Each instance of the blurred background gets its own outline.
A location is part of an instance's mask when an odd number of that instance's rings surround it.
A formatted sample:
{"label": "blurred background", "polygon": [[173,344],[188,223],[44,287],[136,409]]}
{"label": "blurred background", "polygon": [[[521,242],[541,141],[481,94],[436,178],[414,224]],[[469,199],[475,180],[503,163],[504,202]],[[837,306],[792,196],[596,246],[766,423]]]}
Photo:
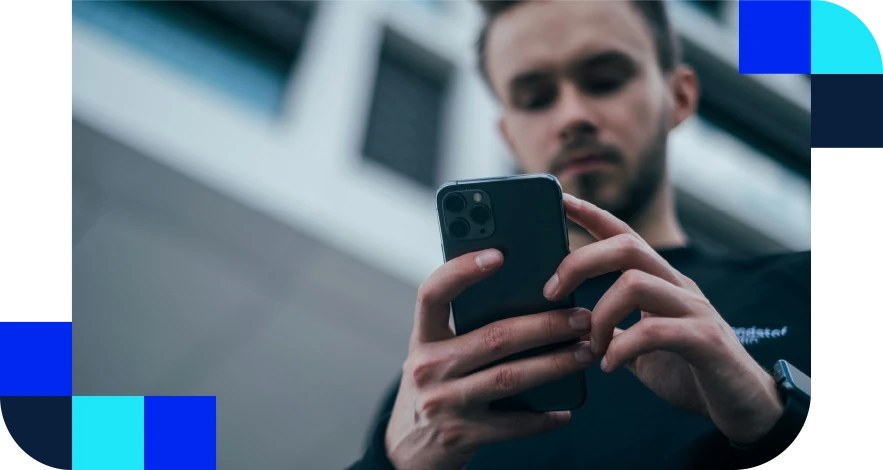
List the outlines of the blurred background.
{"label": "blurred background", "polygon": [[[448,180],[512,174],[515,165],[496,133],[496,104],[476,72],[473,46],[482,15],[472,2],[414,1],[378,2],[72,2],[73,13],[73,362],[75,395],[217,395],[218,469],[344,468],[360,456],[377,403],[400,369],[406,353],[417,285],[442,262],[434,202],[436,186]],[[698,115],[670,136],[670,169],[677,191],[679,216],[693,242],[709,250],[739,255],[810,248],[810,84],[807,76],[744,76],[738,74],[738,6],[730,1],[673,2],[669,11],[683,42],[685,60],[697,69],[704,91]]]}

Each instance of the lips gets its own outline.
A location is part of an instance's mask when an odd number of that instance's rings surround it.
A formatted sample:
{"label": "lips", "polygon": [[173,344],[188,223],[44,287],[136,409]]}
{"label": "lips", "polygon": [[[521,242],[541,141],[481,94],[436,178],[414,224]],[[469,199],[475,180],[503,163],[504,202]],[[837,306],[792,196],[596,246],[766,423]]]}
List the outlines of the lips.
{"label": "lips", "polygon": [[590,171],[604,167],[615,163],[615,159],[608,155],[602,154],[591,153],[579,155],[569,158],[561,164],[557,172],[558,174],[562,175],[570,173],[580,173]]}

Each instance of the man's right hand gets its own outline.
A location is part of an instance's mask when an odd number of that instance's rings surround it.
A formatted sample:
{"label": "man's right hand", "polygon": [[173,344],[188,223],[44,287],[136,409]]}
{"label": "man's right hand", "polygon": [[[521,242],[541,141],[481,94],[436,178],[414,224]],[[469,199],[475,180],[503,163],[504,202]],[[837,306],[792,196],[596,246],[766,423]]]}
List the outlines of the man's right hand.
{"label": "man's right hand", "polygon": [[552,431],[568,423],[571,412],[505,412],[488,409],[489,403],[565,376],[587,367],[595,361],[587,341],[546,354],[508,362],[476,372],[481,367],[518,352],[583,336],[589,332],[589,312],[584,309],[552,311],[502,320],[460,336],[455,336],[448,323],[450,302],[465,289],[493,274],[504,263],[500,251],[492,249],[464,255],[446,263],[435,271],[419,288],[408,357],[403,366],[403,375],[385,437],[386,454],[397,469],[461,469],[479,446]]}

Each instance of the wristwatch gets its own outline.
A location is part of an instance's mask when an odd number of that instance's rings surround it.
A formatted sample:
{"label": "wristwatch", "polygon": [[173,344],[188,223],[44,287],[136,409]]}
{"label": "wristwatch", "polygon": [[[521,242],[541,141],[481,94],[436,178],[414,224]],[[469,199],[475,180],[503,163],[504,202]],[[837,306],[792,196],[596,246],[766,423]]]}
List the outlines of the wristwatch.
{"label": "wristwatch", "polygon": [[772,458],[790,445],[793,440],[800,432],[807,416],[810,402],[810,377],[799,370],[785,360],[779,360],[774,364],[772,375],[784,406],[783,413],[772,429],[758,442],[746,445],[742,444],[737,444],[730,440],[731,446],[741,450],[767,452],[768,457],[763,458],[751,467],[772,459]]}
{"label": "wristwatch", "polygon": [[805,374],[789,363],[785,360],[778,360],[773,367],[773,376],[778,390],[784,402],[787,403],[789,398],[794,400],[809,408],[811,391],[810,386],[810,377]]}

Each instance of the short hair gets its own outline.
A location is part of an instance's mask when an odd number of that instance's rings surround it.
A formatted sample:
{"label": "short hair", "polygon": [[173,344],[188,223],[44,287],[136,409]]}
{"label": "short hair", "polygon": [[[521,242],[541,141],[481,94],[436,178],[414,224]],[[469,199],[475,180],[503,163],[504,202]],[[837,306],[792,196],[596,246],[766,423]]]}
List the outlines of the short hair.
{"label": "short hair", "polygon": [[[678,41],[670,22],[664,0],[629,0],[632,5],[642,16],[650,28],[653,35],[658,63],[663,72],[670,72],[680,61],[680,53]],[[531,0],[476,0],[484,13],[484,21],[481,28],[476,45],[478,56],[478,66],[481,74],[487,84],[492,88],[487,68],[485,52],[488,32],[494,20],[505,12],[518,5]]]}

